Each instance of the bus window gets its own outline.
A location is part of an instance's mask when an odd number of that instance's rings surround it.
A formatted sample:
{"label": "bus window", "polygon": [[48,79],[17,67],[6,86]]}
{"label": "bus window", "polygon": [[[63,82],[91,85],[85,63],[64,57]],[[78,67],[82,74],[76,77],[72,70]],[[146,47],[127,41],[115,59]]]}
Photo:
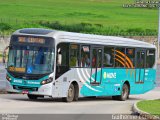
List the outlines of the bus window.
{"label": "bus window", "polygon": [[[41,47],[38,51],[35,61],[35,64],[44,64],[44,52],[42,48]],[[34,55],[33,51],[34,52],[33,50],[31,53],[30,51],[29,61],[31,61],[33,55]]]}
{"label": "bus window", "polygon": [[[53,56],[52,57],[53,51],[54,50],[43,47],[38,48],[40,47],[26,46],[15,46],[11,48],[10,51],[9,56],[10,54],[11,58],[9,58],[8,65],[8,69],[12,72],[16,70],[18,70],[15,72],[20,72],[30,74],[44,74],[52,72],[52,70],[53,70],[51,66],[53,65]],[[18,69],[12,69],[13,67],[16,68],[20,68]]]}
{"label": "bus window", "polygon": [[146,59],[146,67],[148,68],[152,68],[155,62],[155,50],[151,49],[149,50],[147,50]]}
{"label": "bus window", "polygon": [[141,50],[140,50],[136,52],[137,57],[137,61],[135,62],[137,63],[136,66],[138,68],[145,68],[145,55],[146,57],[145,53],[146,55],[145,51]]}
{"label": "bus window", "polygon": [[73,44],[71,44],[70,47],[70,67],[78,67],[79,65],[79,45]]}
{"label": "bus window", "polygon": [[109,47],[107,46],[105,47],[104,48],[104,55],[103,66],[106,67],[114,67],[114,50],[113,52],[114,48],[113,47]]}
{"label": "bus window", "polygon": [[135,68],[135,49],[133,48],[126,48],[126,67],[129,68]]}
{"label": "bus window", "polygon": [[57,48],[57,56],[56,71],[56,79],[69,70],[69,44],[67,43],[60,43]]}
{"label": "bus window", "polygon": [[123,68],[127,65],[124,64],[126,63],[125,60],[125,48],[116,48],[115,53],[115,67]]}
{"label": "bus window", "polygon": [[82,45],[84,46],[81,46],[81,64],[80,62],[81,66],[82,67],[89,67],[90,65],[90,46],[86,45]]}
{"label": "bus window", "polygon": [[58,45],[57,52],[57,65],[62,66],[69,66],[69,55],[68,57],[69,51],[69,45],[66,43],[62,43]]}

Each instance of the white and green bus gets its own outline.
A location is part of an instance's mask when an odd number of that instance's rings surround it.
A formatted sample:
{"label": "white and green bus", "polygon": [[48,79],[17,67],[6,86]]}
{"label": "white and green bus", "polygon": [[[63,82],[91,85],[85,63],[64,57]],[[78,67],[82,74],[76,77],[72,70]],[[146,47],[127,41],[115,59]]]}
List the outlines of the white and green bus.
{"label": "white and green bus", "polygon": [[37,99],[40,97],[49,96],[55,98],[63,98],[63,100],[69,102],[73,101],[77,101],[81,97],[87,97],[110,96],[115,100],[121,100],[123,101],[130,97],[128,95],[138,94],[142,94],[151,90],[155,87],[156,73],[156,47],[153,45],[145,42],[124,38],[119,37],[85,34],[52,30],[32,28],[22,29],[18,30],[12,34],[10,42],[7,66],[7,73],[6,77],[7,81],[7,92],[13,92],[18,93],[27,94],[29,99]]}

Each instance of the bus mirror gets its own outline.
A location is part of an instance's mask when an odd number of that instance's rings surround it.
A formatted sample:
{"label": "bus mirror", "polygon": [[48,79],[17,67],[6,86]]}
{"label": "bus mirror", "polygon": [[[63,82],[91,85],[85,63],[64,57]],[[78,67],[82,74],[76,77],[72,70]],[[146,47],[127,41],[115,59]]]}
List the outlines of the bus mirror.
{"label": "bus mirror", "polygon": [[5,67],[6,69],[7,65],[7,58],[9,46],[8,46],[4,49],[3,53],[3,57],[2,58],[3,64]]}

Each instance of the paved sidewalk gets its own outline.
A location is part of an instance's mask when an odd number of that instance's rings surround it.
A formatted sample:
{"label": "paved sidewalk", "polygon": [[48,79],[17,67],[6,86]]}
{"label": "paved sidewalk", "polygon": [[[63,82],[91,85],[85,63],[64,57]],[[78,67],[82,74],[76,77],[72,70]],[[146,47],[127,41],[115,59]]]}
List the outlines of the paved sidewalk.
{"label": "paved sidewalk", "polygon": [[5,68],[1,62],[0,65],[0,90],[3,89],[7,88],[6,87],[6,79],[5,81],[6,76],[6,72]]}

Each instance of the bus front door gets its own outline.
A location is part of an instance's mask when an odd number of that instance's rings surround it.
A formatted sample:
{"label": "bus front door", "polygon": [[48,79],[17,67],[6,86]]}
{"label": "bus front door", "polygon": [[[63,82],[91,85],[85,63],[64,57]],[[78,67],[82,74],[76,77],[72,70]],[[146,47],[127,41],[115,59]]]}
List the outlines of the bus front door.
{"label": "bus front door", "polygon": [[103,53],[102,55],[103,51],[103,48],[101,47],[92,47],[91,56],[91,72],[90,81],[91,85],[100,85],[102,77],[102,66],[103,60],[102,62],[103,58],[102,60],[103,55],[102,57]]}
{"label": "bus front door", "polygon": [[145,50],[137,50],[136,53],[136,67],[135,82],[137,84],[143,84],[144,83],[145,75],[145,64],[146,58],[145,60],[146,52]]}

